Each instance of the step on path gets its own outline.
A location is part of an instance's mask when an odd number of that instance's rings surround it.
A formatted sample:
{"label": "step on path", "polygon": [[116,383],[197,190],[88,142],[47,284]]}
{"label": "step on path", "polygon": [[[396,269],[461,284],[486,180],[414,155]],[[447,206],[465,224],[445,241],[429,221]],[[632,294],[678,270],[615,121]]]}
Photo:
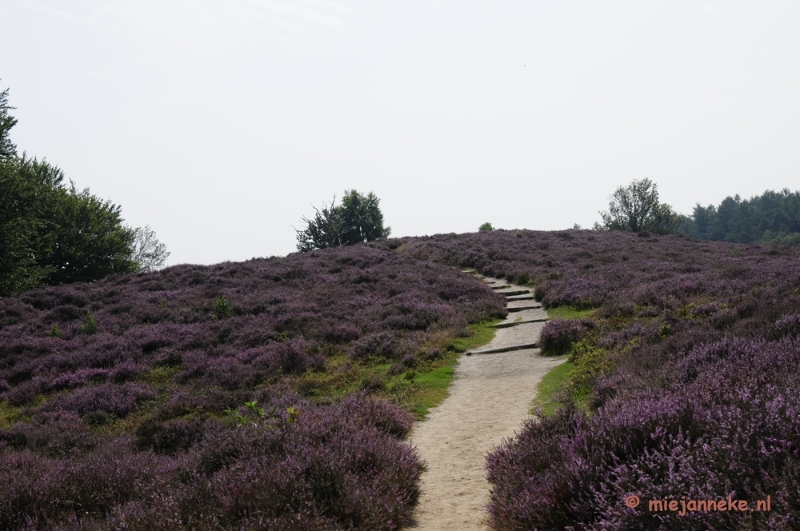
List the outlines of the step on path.
{"label": "step on path", "polygon": [[[467,352],[459,360],[448,398],[439,406],[431,410],[427,420],[415,424],[410,435],[410,440],[427,464],[427,470],[421,477],[422,492],[411,529],[434,531],[483,531],[488,529],[485,523],[490,487],[486,479],[485,456],[505,438],[512,437],[525,419],[541,378],[565,359],[541,356],[537,347],[540,331],[547,319],[547,313],[531,296],[528,300],[509,301],[517,310],[512,312],[510,306],[508,319],[494,326],[498,329],[493,340],[487,345]],[[512,297],[530,293],[526,288],[509,284],[503,280],[480,277],[499,293],[513,293]]]}

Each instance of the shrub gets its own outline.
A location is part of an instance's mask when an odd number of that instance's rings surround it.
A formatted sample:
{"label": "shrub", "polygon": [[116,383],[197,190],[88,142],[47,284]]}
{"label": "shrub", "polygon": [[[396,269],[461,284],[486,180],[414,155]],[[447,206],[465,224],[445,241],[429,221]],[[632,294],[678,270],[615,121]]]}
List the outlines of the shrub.
{"label": "shrub", "polygon": [[119,385],[111,384],[104,384],[80,389],[69,396],[56,398],[45,405],[45,411],[65,411],[72,412],[82,415],[101,412],[121,418],[134,411],[141,402],[155,398],[156,394],[150,387],[143,383],[130,382]]}
{"label": "shrub", "polygon": [[393,332],[380,332],[365,336],[353,343],[350,348],[348,354],[350,358],[357,360],[364,359],[368,357],[374,357],[386,359],[394,359],[398,357],[402,349],[399,338]]}
{"label": "shrub", "polygon": [[38,415],[29,423],[18,423],[8,430],[0,430],[0,441],[5,441],[9,446],[18,450],[25,449],[44,455],[53,457],[62,456],[74,451],[87,451],[97,446],[98,440],[81,421],[80,417],[71,413],[58,412],[54,413],[42,413]]}
{"label": "shrub", "polygon": [[149,418],[140,424],[135,431],[137,449],[142,450],[151,449],[157,453],[172,454],[179,451],[184,451],[203,438],[206,431],[205,420],[196,418],[192,419],[176,419],[168,421],[160,421],[154,418]]}
{"label": "shrub", "polygon": [[87,310],[86,315],[86,320],[84,324],[80,326],[80,331],[82,334],[89,335],[96,334],[98,331],[98,326],[94,316],[91,312]]}
{"label": "shrub", "polygon": [[215,300],[212,307],[214,312],[217,317],[221,319],[229,317],[232,315],[233,311],[232,307],[230,303],[224,296],[221,296]]}
{"label": "shrub", "polygon": [[587,335],[594,327],[593,321],[586,319],[580,320],[572,319],[567,319],[563,320],[553,320],[546,323],[540,335],[540,343],[543,353],[547,355],[561,355],[567,353],[572,345]]}
{"label": "shrub", "polygon": [[[795,496],[800,459],[792,449],[800,443],[793,404],[800,387],[794,366],[799,358],[797,317],[800,313],[800,251],[696,241],[669,235],[656,237],[609,231],[554,233],[521,231],[522,237],[494,230],[491,234],[440,235],[425,239],[404,239],[403,254],[476,267],[482,274],[518,277],[527,272],[536,286],[535,296],[548,307],[565,304],[595,308],[596,329],[585,331],[578,323],[548,325],[541,342],[562,339],[561,350],[568,348],[575,366],[569,378],[573,388],[561,397],[566,403],[554,416],[527,423],[517,436],[490,454],[487,463],[492,490],[489,522],[491,529],[733,529],[790,529],[800,526]],[[632,492],[645,500],[684,495],[689,499],[761,499],[771,492],[774,507],[779,498],[782,510],[735,515],[725,512],[691,513],[682,518],[627,508],[621,501]]]}
{"label": "shrub", "polygon": [[772,335],[777,338],[785,336],[796,337],[800,334],[800,313],[785,315],[776,321],[772,329]]}
{"label": "shrub", "polygon": [[[375,397],[360,396],[323,406],[301,400],[287,383],[307,371],[326,371],[326,357],[353,353],[347,367],[373,357],[413,366],[419,345],[434,344],[437,337],[449,337],[472,322],[503,315],[503,297],[490,292],[482,282],[449,267],[406,256],[391,242],[378,243],[211,266],[177,266],[154,272],[109,278],[89,284],[41,288],[0,300],[0,397],[21,421],[0,432],[0,529],[292,529],[393,529],[408,523],[417,495],[421,460],[402,438],[411,424],[405,412]],[[385,380],[378,375],[364,383],[367,390],[382,390]],[[332,375],[337,384],[358,372],[346,369]],[[88,333],[89,313],[98,329]]]}

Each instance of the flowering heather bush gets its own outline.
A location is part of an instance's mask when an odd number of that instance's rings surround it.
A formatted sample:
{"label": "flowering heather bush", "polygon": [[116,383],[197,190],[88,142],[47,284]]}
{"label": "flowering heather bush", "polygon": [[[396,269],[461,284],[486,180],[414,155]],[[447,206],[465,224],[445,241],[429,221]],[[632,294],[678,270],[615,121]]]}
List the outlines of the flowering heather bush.
{"label": "flowering heather bush", "polygon": [[570,349],[571,345],[586,336],[591,329],[594,328],[594,322],[588,319],[580,320],[572,319],[548,321],[543,328],[540,335],[540,344],[542,349],[545,354],[559,355],[565,353]]}
{"label": "flowering heather bush", "polygon": [[408,522],[410,511],[419,496],[417,483],[422,467],[415,451],[399,439],[406,434],[411,421],[404,411],[373,399],[355,396],[338,405],[314,406],[296,397],[290,397],[296,414],[262,418],[258,416],[238,427],[210,421],[203,438],[178,455],[138,451],[134,442],[123,437],[107,443],[80,459],[54,459],[23,451],[4,450],[0,462],[0,527],[7,529],[46,529],[79,521],[81,530],[119,528],[123,522],[131,529],[192,529],[247,528],[313,530],[320,529],[397,529]]}
{"label": "flowering heather bush", "polygon": [[80,416],[70,413],[58,412],[56,413],[40,413],[29,423],[18,422],[9,430],[0,430],[0,444],[4,443],[12,448],[19,449],[26,448],[34,452],[50,456],[60,456],[74,450],[88,450],[97,446],[98,440],[81,420]]}
{"label": "flowering heather bush", "polygon": [[375,356],[386,359],[395,359],[406,350],[397,335],[391,332],[379,332],[365,336],[354,342],[350,347],[348,354],[352,359],[363,359],[371,356]]}
{"label": "flowering heather bush", "polygon": [[[551,321],[543,332],[543,345],[563,340],[581,374],[590,389],[586,407],[565,395],[565,406],[552,417],[539,417],[488,457],[487,468],[493,488],[489,510],[493,530],[763,529],[800,529],[800,507],[796,494],[800,488],[800,412],[796,403],[800,387],[800,251],[697,241],[680,236],[639,237],[629,233],[594,231],[567,231],[556,233],[494,231],[490,233],[438,236],[387,242],[409,255],[451,265],[471,266],[486,274],[529,283],[546,306],[566,305],[593,310],[594,329],[586,336],[578,321]],[[749,501],[749,508],[770,495],[771,512],[691,511],[684,516],[648,510],[648,500],[719,500],[728,498]],[[623,500],[633,493],[641,498],[641,506],[629,509]]]}
{"label": "flowering heather bush", "polygon": [[81,416],[91,413],[102,412],[120,417],[124,417],[136,409],[139,403],[155,398],[156,394],[147,384],[129,382],[120,385],[106,384],[83,388],[70,395],[53,399],[41,409],[48,411],[64,411],[73,412]]}
{"label": "flowering heather bush", "polygon": [[151,273],[122,276],[91,283],[36,289],[0,303],[0,529],[182,529],[391,530],[406,525],[418,496],[418,480],[422,465],[416,453],[404,440],[413,419],[402,409],[374,396],[356,394],[337,401],[309,402],[292,391],[291,380],[325,373],[332,357],[354,364],[396,362],[414,366],[416,358],[433,359],[440,355],[438,337],[454,337],[470,323],[505,315],[503,299],[477,280],[448,267],[368,245],[212,266],[178,266]]}

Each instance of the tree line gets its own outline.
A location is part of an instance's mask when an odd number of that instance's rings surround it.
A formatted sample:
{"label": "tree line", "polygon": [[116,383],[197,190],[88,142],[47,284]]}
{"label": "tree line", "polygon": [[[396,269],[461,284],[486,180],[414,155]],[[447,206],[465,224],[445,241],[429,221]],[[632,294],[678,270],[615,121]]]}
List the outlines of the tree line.
{"label": "tree line", "polygon": [[604,224],[597,224],[595,228],[611,230],[622,230],[640,233],[647,232],[662,234],[678,232],[701,240],[723,241],[735,243],[785,245],[800,246],[800,192],[791,192],[788,188],[778,192],[767,190],[763,194],[744,200],[738,195],[726,197],[718,206],[696,204],[691,215],[676,214],[670,205],[660,202],[656,183],[646,179],[635,180],[629,185],[618,188],[610,199],[609,210],[600,213]]}
{"label": "tree line", "polygon": [[[657,184],[647,177],[619,187],[610,197],[608,210],[600,212],[602,223],[595,223],[594,230],[616,230],[647,234],[681,233],[698,239],[729,242],[800,246],[800,192],[790,192],[787,188],[780,192],[766,191],[762,195],[742,200],[739,195],[725,198],[718,206],[697,204],[691,215],[677,214],[670,205],[660,201]],[[297,249],[301,252],[371,241],[388,236],[391,230],[383,225],[383,216],[379,207],[380,200],[372,193],[362,194],[354,190],[346,190],[341,204],[337,205],[335,196],[331,203],[315,209],[313,218],[302,217],[305,228],[297,231]],[[479,226],[479,233],[495,230],[491,223],[486,222]],[[572,228],[581,229],[578,224]]]}
{"label": "tree line", "polygon": [[800,246],[800,192],[791,192],[788,188],[778,192],[769,190],[758,196],[743,200],[739,195],[726,197],[718,206],[709,205],[704,207],[699,204],[695,206],[692,215],[684,217],[678,227],[680,232],[699,239],[743,243],[756,243]]}
{"label": "tree line", "polygon": [[16,293],[44,284],[56,284],[94,280],[113,274],[152,270],[163,266],[169,254],[150,227],[134,228],[126,226],[121,216],[121,207],[91,194],[88,188],[80,191],[71,180],[68,186],[60,169],[46,161],[19,154],[8,133],[18,122],[10,113],[15,108],[9,105],[9,89],[0,92],[0,296]]}

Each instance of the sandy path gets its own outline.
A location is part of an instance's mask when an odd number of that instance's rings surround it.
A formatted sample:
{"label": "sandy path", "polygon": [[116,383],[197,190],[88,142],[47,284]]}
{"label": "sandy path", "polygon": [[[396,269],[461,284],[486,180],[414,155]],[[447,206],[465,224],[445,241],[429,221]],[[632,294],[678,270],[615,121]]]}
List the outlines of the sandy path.
{"label": "sandy path", "polygon": [[[429,467],[421,479],[422,494],[415,516],[416,522],[412,529],[436,531],[456,531],[485,530],[485,508],[489,500],[489,487],[484,467],[486,454],[504,439],[512,436],[526,417],[538,383],[544,375],[564,359],[540,357],[538,349],[525,349],[502,353],[463,355],[456,368],[456,378],[450,388],[450,395],[440,406],[432,410],[427,420],[414,426],[410,438]],[[479,350],[487,350],[497,345],[506,346],[515,341],[525,344],[536,342],[543,322],[498,330],[494,341]],[[542,317],[546,313],[540,309],[528,311],[537,313],[526,317]],[[521,315],[510,314],[508,321],[512,321]]]}

